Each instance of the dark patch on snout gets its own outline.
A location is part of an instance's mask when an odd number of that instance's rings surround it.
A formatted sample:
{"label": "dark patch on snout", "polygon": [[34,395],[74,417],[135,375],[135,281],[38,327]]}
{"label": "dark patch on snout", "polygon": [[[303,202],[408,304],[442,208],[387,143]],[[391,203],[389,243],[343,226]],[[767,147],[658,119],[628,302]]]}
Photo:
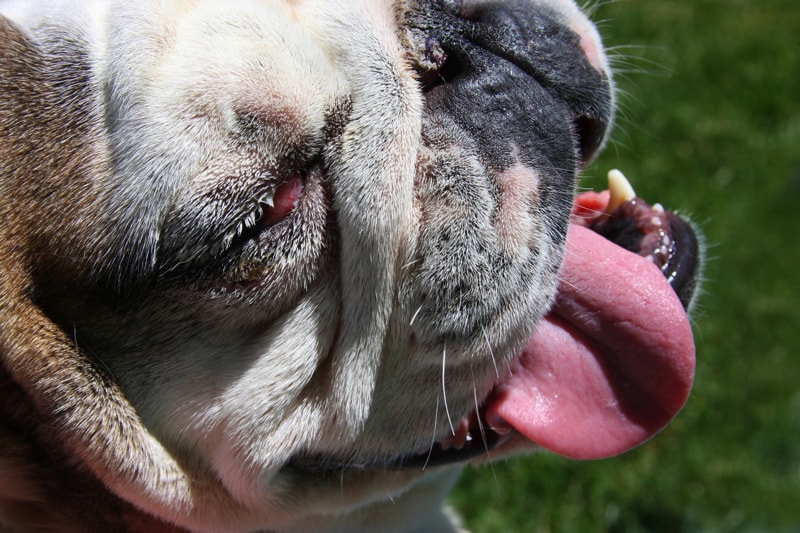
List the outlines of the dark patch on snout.
{"label": "dark patch on snout", "polygon": [[[494,3],[478,6],[463,14],[458,2],[420,2],[406,13],[404,24],[409,60],[415,66],[423,93],[422,144],[418,157],[415,194],[421,220],[416,259],[406,272],[406,283],[402,291],[417,340],[422,343],[453,346],[459,342],[480,341],[492,331],[517,331],[521,340],[549,305],[574,198],[578,169],[600,145],[611,116],[611,91],[608,77],[590,65],[578,35],[561,22],[565,15],[543,9],[531,2]],[[525,198],[516,204],[504,202],[503,195],[511,187]],[[512,224],[514,239],[505,239],[503,223]]]}
{"label": "dark patch on snout", "polygon": [[551,235],[565,235],[578,171],[591,159],[602,143],[611,120],[613,102],[610,78],[591,64],[582,47],[580,36],[562,22],[564,17],[544,7],[521,1],[485,4],[462,15],[460,2],[440,1],[422,3],[408,13],[406,22],[412,45],[411,55],[425,93],[425,124],[439,122],[439,116],[456,125],[470,143],[474,143],[486,168],[494,171],[506,169],[517,161],[541,173],[539,208],[550,225]]}
{"label": "dark patch on snout", "polygon": [[611,119],[612,109],[611,87],[608,77],[590,64],[580,44],[580,36],[560,22],[557,15],[542,7],[533,6],[528,2],[493,3],[478,7],[466,16],[461,16],[459,2],[426,2],[410,14],[408,23],[423,57],[417,63],[424,89],[429,92],[429,105],[446,111],[478,140],[492,166],[503,168],[507,160],[509,141],[519,146],[523,154],[537,154],[539,159],[543,156],[556,168],[566,160],[582,165],[592,157],[601,144]]}

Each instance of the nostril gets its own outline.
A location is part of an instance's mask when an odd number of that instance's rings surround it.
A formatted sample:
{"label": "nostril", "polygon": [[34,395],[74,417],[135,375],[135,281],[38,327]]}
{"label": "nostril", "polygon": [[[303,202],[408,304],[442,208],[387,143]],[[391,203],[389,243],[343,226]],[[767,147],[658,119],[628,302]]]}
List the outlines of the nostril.
{"label": "nostril", "polygon": [[446,84],[453,81],[460,76],[466,71],[466,67],[461,58],[455,55],[449,55],[439,71],[439,77],[442,83]]}
{"label": "nostril", "polygon": [[418,69],[418,76],[423,92],[427,92],[439,86],[446,85],[462,75],[466,71],[466,67],[462,60],[456,55],[450,55],[443,51],[441,51],[437,61],[435,67],[424,70]]}
{"label": "nostril", "polygon": [[574,132],[576,136],[578,156],[581,166],[585,166],[593,157],[603,143],[606,127],[605,122],[595,117],[587,115],[583,115],[576,118],[573,122]]}

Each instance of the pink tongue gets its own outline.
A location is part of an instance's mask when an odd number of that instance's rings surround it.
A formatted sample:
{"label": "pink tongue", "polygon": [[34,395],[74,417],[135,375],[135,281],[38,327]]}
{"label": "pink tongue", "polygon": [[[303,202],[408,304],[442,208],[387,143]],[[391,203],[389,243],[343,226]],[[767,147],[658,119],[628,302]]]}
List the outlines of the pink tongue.
{"label": "pink tongue", "polygon": [[694,372],[694,344],[690,325],[683,307],[660,271],[646,259],[625,250],[585,228],[574,225],[570,228],[558,297],[554,307],[528,343],[521,358],[487,410],[488,420],[502,418],[530,440],[557,453],[576,459],[596,459],[618,454],[643,442],[666,425],[683,406],[691,388]]}

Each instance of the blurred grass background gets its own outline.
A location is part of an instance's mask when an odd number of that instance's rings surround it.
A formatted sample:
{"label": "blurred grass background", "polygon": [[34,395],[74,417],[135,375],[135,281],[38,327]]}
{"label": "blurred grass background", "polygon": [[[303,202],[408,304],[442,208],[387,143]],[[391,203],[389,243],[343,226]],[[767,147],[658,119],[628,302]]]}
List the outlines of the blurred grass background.
{"label": "blurred grass background", "polygon": [[640,196],[690,214],[703,227],[710,245],[706,292],[694,317],[699,366],[693,396],[673,424],[653,441],[618,458],[595,462],[573,462],[544,453],[466,472],[451,499],[473,532],[800,532],[800,244],[797,206],[800,201],[800,2],[796,0],[621,0],[596,4],[593,15],[615,56],[622,105],[612,143],[587,173],[585,186],[602,189],[607,169],[618,167],[628,175]]}

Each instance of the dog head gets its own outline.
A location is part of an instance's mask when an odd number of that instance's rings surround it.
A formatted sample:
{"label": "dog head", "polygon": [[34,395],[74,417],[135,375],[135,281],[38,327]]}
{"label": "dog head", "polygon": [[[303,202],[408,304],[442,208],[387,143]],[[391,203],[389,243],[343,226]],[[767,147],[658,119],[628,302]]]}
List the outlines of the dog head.
{"label": "dog head", "polygon": [[[682,309],[664,280],[637,273],[658,311],[662,331],[676,331],[674,345],[655,348],[639,329],[645,318],[630,319],[636,332],[603,332],[624,320],[617,315],[586,317],[602,303],[574,303],[597,295],[597,261],[622,262],[600,238],[572,229],[568,259],[560,279],[577,292],[559,291],[561,317],[541,322],[556,297],[578,172],[600,147],[612,119],[613,101],[608,66],[594,28],[571,1],[309,1],[299,2],[43,2],[49,10],[14,1],[0,3],[7,20],[0,27],[0,171],[2,175],[2,353],[10,426],[34,433],[38,448],[58,448],[54,461],[63,475],[88,472],[121,499],[164,521],[199,530],[281,529],[316,523],[400,494],[442,464],[462,462],[498,444],[512,448],[529,439],[574,457],[606,456],[636,444],[664,425],[684,401],[691,377],[691,335]],[[648,363],[571,364],[545,354],[577,355],[550,338],[574,329],[601,342],[608,353],[647,354]],[[629,289],[627,297],[607,296],[621,310],[642,299]],[[619,400],[584,417],[575,414],[600,399]],[[543,391],[554,390],[577,401],[561,406]],[[602,390],[577,399],[587,382]],[[627,404],[620,389],[642,390]],[[665,368],[671,377],[650,389]],[[563,328],[564,316],[581,318]]]}

